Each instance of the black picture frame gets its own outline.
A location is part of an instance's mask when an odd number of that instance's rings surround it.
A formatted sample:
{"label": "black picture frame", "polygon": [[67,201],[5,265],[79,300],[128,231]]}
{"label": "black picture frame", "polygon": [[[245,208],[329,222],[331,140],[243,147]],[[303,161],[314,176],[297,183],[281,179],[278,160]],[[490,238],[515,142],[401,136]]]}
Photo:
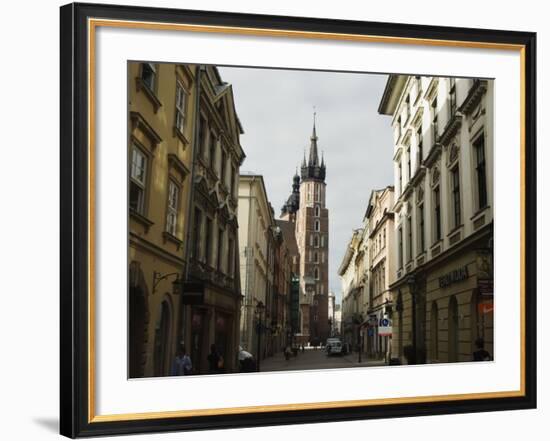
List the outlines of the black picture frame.
{"label": "black picture frame", "polygon": [[[60,433],[68,437],[75,437],[186,430],[245,427],[335,421],[536,408],[536,265],[537,243],[536,220],[536,33],[401,24],[258,15],[170,9],[88,4],[68,4],[60,8],[60,141],[61,198],[60,211],[60,317]],[[525,166],[524,223],[525,250],[524,285],[525,293],[524,396],[394,404],[230,414],[220,415],[108,421],[91,421],[89,405],[88,286],[89,265],[88,258],[88,177],[88,70],[87,21],[89,17],[133,21],[162,22],[341,34],[370,35],[447,41],[476,42],[521,45],[524,51],[525,143]]]}

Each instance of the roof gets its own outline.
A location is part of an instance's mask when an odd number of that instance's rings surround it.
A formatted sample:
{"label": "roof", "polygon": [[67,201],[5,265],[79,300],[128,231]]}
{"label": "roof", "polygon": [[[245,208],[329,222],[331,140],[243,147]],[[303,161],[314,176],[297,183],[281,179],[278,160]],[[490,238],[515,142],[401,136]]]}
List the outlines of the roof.
{"label": "roof", "polygon": [[406,83],[408,76],[404,75],[399,75],[391,74],[388,78],[378,109],[378,114],[389,115],[393,115],[397,106],[398,105],[402,90]]}
{"label": "roof", "polygon": [[276,219],[275,222],[277,226],[281,229],[283,236],[284,240],[286,243],[288,248],[291,255],[298,255],[299,253],[295,233],[295,223],[290,221],[280,220],[282,219]]}

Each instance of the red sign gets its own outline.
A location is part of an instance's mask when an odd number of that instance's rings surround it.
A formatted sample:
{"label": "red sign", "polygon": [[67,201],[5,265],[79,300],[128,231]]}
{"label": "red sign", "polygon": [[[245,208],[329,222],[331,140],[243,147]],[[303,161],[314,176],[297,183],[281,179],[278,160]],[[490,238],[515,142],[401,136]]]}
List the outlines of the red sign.
{"label": "red sign", "polygon": [[482,314],[486,314],[490,313],[494,311],[494,306],[493,302],[485,302],[487,303],[482,303],[478,304],[478,311]]}

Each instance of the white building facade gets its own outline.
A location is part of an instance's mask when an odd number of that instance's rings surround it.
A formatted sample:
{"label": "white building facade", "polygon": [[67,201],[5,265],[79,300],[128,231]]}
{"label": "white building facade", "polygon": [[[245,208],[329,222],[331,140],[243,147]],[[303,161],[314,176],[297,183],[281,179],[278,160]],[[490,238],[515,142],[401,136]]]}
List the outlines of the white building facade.
{"label": "white building facade", "polygon": [[404,360],[407,350],[410,363],[471,361],[475,340],[482,338],[488,351],[493,354],[493,300],[492,277],[493,227],[493,82],[488,80],[390,75],[379,108],[379,113],[391,116],[394,135],[394,173],[395,199],[394,210],[395,270],[390,272],[391,288],[395,305],[393,313],[394,334],[393,355]]}

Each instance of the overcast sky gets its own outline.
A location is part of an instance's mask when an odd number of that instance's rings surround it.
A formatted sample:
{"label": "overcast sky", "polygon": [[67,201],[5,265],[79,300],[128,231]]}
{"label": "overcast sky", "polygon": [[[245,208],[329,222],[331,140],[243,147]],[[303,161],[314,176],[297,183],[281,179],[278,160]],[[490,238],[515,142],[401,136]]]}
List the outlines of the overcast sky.
{"label": "overcast sky", "polygon": [[240,140],[246,156],[240,171],[250,171],[263,175],[270,201],[278,218],[281,207],[291,192],[292,177],[309,147],[313,121],[314,105],[317,113],[317,129],[319,152],[323,151],[327,168],[327,207],[329,211],[330,242],[329,257],[329,284],[339,303],[341,298],[341,283],[337,272],[353,229],[360,227],[371,190],[393,184],[392,143],[389,117],[378,115],[377,110],[387,77],[382,75],[219,67],[222,79],[233,85],[236,109],[245,133]]}

